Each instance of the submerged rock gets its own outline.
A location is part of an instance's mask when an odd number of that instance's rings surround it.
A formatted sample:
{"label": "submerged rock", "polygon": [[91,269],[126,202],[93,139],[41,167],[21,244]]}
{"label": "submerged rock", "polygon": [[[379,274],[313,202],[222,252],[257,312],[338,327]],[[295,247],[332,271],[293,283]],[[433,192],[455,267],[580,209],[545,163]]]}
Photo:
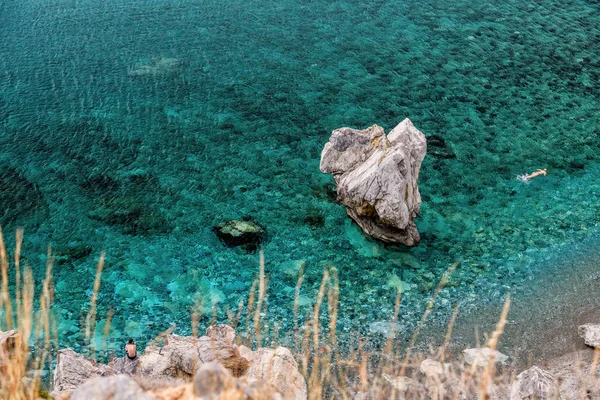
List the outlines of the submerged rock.
{"label": "submerged rock", "polygon": [[128,69],[127,74],[130,77],[155,76],[173,73],[177,71],[181,64],[180,60],[176,58],[160,57],[153,57],[146,63],[139,63]]}
{"label": "submerged rock", "polygon": [[596,324],[588,323],[578,327],[578,335],[584,339],[586,345],[597,348],[600,348],[600,324]]}
{"label": "submerged rock", "polygon": [[59,264],[64,264],[64,263],[84,258],[90,255],[93,250],[91,246],[85,243],[81,242],[70,242],[68,244],[54,248],[55,261]]}
{"label": "submerged rock", "polygon": [[438,158],[445,159],[451,159],[456,158],[454,151],[450,148],[448,148],[446,144],[444,139],[440,136],[436,135],[432,135],[427,137],[428,152],[433,156]]}
{"label": "submerged rock", "polygon": [[103,181],[110,178],[101,176],[86,186],[85,193],[93,199],[93,207],[88,213],[88,217],[108,225],[117,227],[124,233],[132,235],[166,234],[171,232],[174,228],[160,206],[164,203],[169,203],[171,199],[171,194],[161,186],[156,177],[142,170],[136,170],[124,176],[120,182]]}
{"label": "submerged rock", "polygon": [[427,151],[426,139],[423,133],[416,129],[409,119],[405,119],[386,136],[383,128],[376,125],[364,130],[341,128],[333,131],[329,141],[325,146],[321,154],[320,171],[333,175],[336,182],[338,199],[346,208],[347,213],[366,233],[375,238],[386,242],[399,243],[409,246],[419,245],[420,239],[414,220],[420,212],[421,198],[417,185],[421,163]]}
{"label": "submerged rock", "polygon": [[19,171],[7,165],[0,164],[0,225],[4,228],[22,226],[27,222],[37,226],[39,221],[46,219],[48,212],[48,205],[41,191],[36,184],[28,179]]}
{"label": "submerged rock", "polygon": [[249,251],[255,251],[263,241],[265,235],[265,231],[263,227],[251,220],[231,220],[214,227],[213,229],[219,239],[228,246],[233,247],[240,246]]}

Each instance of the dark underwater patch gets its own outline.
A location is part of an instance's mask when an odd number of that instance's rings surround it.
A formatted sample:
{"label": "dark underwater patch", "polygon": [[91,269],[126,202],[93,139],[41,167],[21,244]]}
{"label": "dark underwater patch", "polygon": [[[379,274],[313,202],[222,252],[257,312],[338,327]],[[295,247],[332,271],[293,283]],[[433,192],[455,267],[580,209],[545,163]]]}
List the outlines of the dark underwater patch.
{"label": "dark underwater patch", "polygon": [[[29,180],[16,169],[7,165],[0,165],[0,224],[4,229],[8,226],[16,227],[30,224],[29,218],[36,216],[42,219],[48,216],[48,205],[42,193],[34,183]],[[41,220],[33,224],[37,226]]]}
{"label": "dark underwater patch", "polygon": [[168,203],[169,194],[161,188],[157,179],[149,174],[134,174],[119,182],[107,176],[97,176],[87,181],[82,186],[93,199],[93,208],[88,214],[89,218],[117,227],[124,233],[134,235],[163,234],[170,233],[174,228],[160,209],[161,204]]}

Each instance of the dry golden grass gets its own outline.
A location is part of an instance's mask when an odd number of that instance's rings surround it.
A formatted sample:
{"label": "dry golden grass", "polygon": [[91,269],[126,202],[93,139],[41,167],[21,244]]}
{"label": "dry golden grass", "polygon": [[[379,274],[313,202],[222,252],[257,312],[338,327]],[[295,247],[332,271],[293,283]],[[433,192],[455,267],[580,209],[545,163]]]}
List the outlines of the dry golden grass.
{"label": "dry golden grass", "polygon": [[[431,312],[438,295],[459,262],[448,269],[432,296],[416,331],[405,348],[391,333],[383,346],[368,351],[367,338],[356,337],[356,344],[351,350],[339,348],[337,333],[339,286],[336,268],[332,267],[325,268],[311,315],[302,324],[298,322],[298,308],[300,291],[304,278],[304,266],[298,272],[293,311],[295,328],[290,347],[295,353],[301,372],[306,379],[309,400],[330,398],[341,399],[482,399],[505,399],[508,394],[507,388],[516,375],[509,367],[498,371],[493,363],[485,367],[465,366],[461,363],[444,364],[448,358],[448,348],[458,309],[454,310],[441,348],[426,354],[415,354],[413,350],[423,326]],[[20,266],[22,231],[17,232],[13,260],[11,264],[0,230],[0,302],[1,330],[16,329],[20,334],[13,343],[0,349],[0,399],[40,399],[41,377],[29,372],[50,367],[57,335],[56,324],[50,311],[53,297],[52,272],[53,257],[49,248],[45,276],[36,305],[32,272],[29,266]],[[241,302],[236,313],[229,312],[230,325],[238,330],[244,318],[249,339],[246,344],[252,347],[260,347],[267,338],[277,338],[278,332],[272,323],[264,325],[265,299],[269,278],[265,276],[264,257],[261,251],[259,272],[245,305]],[[177,382],[136,377],[141,386],[174,400],[190,397],[190,390],[171,387]],[[88,313],[84,323],[85,336],[91,343],[95,328],[97,294],[100,288],[104,257],[103,252],[99,261]],[[486,345],[494,350],[503,332],[510,306],[510,299],[507,299],[495,330]],[[426,358],[440,362],[443,370],[427,375],[419,372],[421,362]],[[398,290],[393,314],[390,318],[390,332],[395,332],[403,293]],[[199,306],[191,309],[192,332],[198,336]],[[157,340],[173,331],[173,327],[158,335]],[[109,334],[110,314],[103,333]],[[15,282],[14,291],[9,291],[9,279]],[[28,347],[31,342],[36,343],[35,353]],[[597,363],[600,356],[598,351],[593,363]]]}
{"label": "dry golden grass", "polygon": [[[13,296],[10,295],[8,282],[10,262],[0,229],[0,260],[1,278],[0,313],[4,318],[4,327],[8,330],[15,330],[19,333],[7,346],[0,346],[0,398],[17,400],[38,398],[41,384],[41,378],[39,374],[34,374],[30,378],[27,372],[41,370],[51,355],[52,330],[56,331],[54,321],[50,312],[53,294],[52,289],[52,268],[53,260],[49,253],[45,277],[39,297],[39,312],[34,312],[34,284],[32,272],[29,266],[22,267],[20,263],[20,256],[22,240],[22,231],[17,231],[13,265],[14,269],[15,289]],[[30,341],[34,341],[37,345],[33,355],[29,345]],[[36,316],[38,321],[33,321]]]}

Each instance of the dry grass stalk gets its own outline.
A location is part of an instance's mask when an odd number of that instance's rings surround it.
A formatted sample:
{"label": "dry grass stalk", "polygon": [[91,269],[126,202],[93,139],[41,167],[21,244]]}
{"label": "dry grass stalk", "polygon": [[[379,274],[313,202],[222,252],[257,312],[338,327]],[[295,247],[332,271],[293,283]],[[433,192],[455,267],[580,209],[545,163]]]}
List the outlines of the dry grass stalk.
{"label": "dry grass stalk", "polygon": [[[501,315],[496,327],[488,344],[488,346],[492,351],[488,364],[486,366],[481,379],[479,394],[481,400],[485,400],[489,399],[491,386],[495,372],[495,355],[493,351],[496,349],[499,339],[502,334],[503,333],[511,303],[509,295],[505,301]],[[474,364],[475,366],[477,363],[477,359]]]}
{"label": "dry grass stalk", "polygon": [[[418,388],[405,385],[408,368],[417,370],[422,358],[412,354],[417,336],[430,313],[439,294],[459,262],[456,262],[443,276],[432,296],[403,357],[394,355],[396,348],[395,333],[403,293],[398,289],[389,333],[380,353],[370,353],[363,340],[357,338],[356,349],[343,353],[339,350],[337,332],[339,298],[339,285],[337,271],[330,267],[324,271],[311,315],[302,327],[298,329],[298,310],[300,291],[304,278],[304,266],[299,270],[294,301],[294,321],[301,371],[307,379],[309,400],[328,398],[352,399],[359,390],[372,399],[458,399],[461,392],[478,393],[481,400],[489,399],[493,381],[511,382],[515,375],[505,374],[498,377],[492,360],[485,369],[469,368],[459,371],[460,381],[454,369],[443,376],[424,377],[418,374]],[[52,332],[55,327],[50,309],[53,298],[52,283],[52,270],[53,258],[49,249],[45,276],[40,297],[40,323],[34,323],[34,287],[31,269],[20,265],[22,233],[16,235],[14,280],[20,284],[15,290],[15,301],[11,298],[9,290],[9,261],[0,230],[0,258],[1,278],[0,312],[4,314],[4,325],[18,328],[21,335],[10,354],[0,349],[0,397],[20,400],[36,398],[40,387],[40,379],[36,374],[32,380],[23,380],[28,370],[42,368],[51,354]],[[265,299],[269,278],[265,276],[264,257],[261,251],[259,275],[252,285],[248,300],[247,313],[248,331],[254,331],[257,346],[261,346],[265,338],[261,324],[261,314],[265,309]],[[96,274],[90,310],[85,321],[87,340],[93,336],[96,313],[96,305],[104,259],[102,252]],[[508,297],[497,325],[487,344],[490,349],[495,349],[504,330],[510,304]],[[434,357],[444,362],[458,312],[455,306],[442,346]],[[27,344],[32,336],[43,341],[33,361]],[[231,369],[241,372],[247,368],[245,359],[224,360]],[[192,310],[192,330],[196,337],[200,315]],[[244,304],[242,299],[236,316],[229,319],[236,325],[241,320]],[[326,295],[328,324],[322,323],[322,309]],[[108,335],[113,312],[109,312],[103,335]],[[447,388],[448,377],[456,379],[458,388]],[[600,359],[600,351],[596,351],[593,363],[594,368]],[[173,332],[173,327],[158,335],[157,339]],[[328,332],[328,338],[323,338],[323,332]],[[172,395],[176,398],[178,392],[173,390]],[[277,327],[270,333],[277,335]]]}
{"label": "dry grass stalk", "polygon": [[16,233],[15,242],[14,262],[15,268],[15,300],[17,312],[18,315],[22,315],[21,304],[21,274],[20,255],[22,246],[23,234],[23,229],[17,229]]}
{"label": "dry grass stalk", "polygon": [[426,320],[430,314],[433,309],[436,300],[439,293],[445,286],[450,276],[459,265],[460,265],[461,261],[459,260],[454,263],[443,275],[438,285],[435,290],[433,295],[427,304],[426,310],[423,314],[421,319],[406,351],[405,358],[400,371],[400,376],[404,376],[415,344],[418,336]]}
{"label": "dry grass stalk", "polygon": [[13,326],[13,316],[12,303],[10,299],[9,289],[8,284],[8,268],[9,264],[5,246],[1,229],[0,230],[0,266],[2,282],[2,290],[0,306],[4,312],[6,328],[10,330]]}
{"label": "dry grass stalk", "polygon": [[94,347],[93,336],[95,332],[96,316],[96,306],[98,293],[100,288],[101,278],[103,268],[105,259],[105,252],[103,251],[100,256],[99,262],[98,262],[91,300],[90,310],[86,316],[85,325],[85,338],[89,341],[90,345],[90,352],[93,356],[94,352]]}
{"label": "dry grass stalk", "polygon": [[449,322],[448,327],[444,341],[443,345],[440,349],[438,357],[440,363],[444,364],[445,358],[445,353],[450,341],[452,334],[454,326],[458,313],[458,305],[455,305],[451,318]]}
{"label": "dry grass stalk", "polygon": [[114,309],[111,308],[108,312],[107,315],[105,325],[103,331],[103,342],[102,351],[105,351],[107,347],[107,343],[106,338],[108,338],[110,331],[113,315],[114,317]]}
{"label": "dry grass stalk", "polygon": [[[35,296],[33,275],[32,270],[28,266],[22,267],[20,261],[23,234],[21,229],[17,231],[14,258],[15,299],[11,298],[9,287],[9,258],[7,254],[1,229],[0,231],[0,256],[1,278],[0,312],[5,316],[4,324],[6,329],[16,329],[18,335],[12,340],[0,348],[0,398],[19,400],[32,399],[37,399],[41,382],[40,374],[34,374],[32,378],[27,378],[27,371],[41,369],[45,365],[50,348],[52,321],[50,311],[53,294],[52,289],[52,266],[53,258],[49,252],[45,278],[43,282],[39,301],[40,309],[37,320],[34,322],[34,302]],[[29,343],[31,339],[42,342],[36,350],[35,357],[30,353]]]}
{"label": "dry grass stalk", "polygon": [[[252,284],[250,290],[248,298],[247,313],[248,316],[254,315],[253,314],[254,306],[256,294],[255,293],[259,280],[255,279]],[[246,330],[251,333],[252,328],[251,323],[251,319],[247,316],[247,323]]]}
{"label": "dry grass stalk", "polygon": [[300,291],[304,278],[304,274],[306,266],[306,263],[302,263],[299,270],[298,275],[297,283],[295,289],[295,293],[293,307],[294,328],[297,332],[298,328],[298,313],[299,301]]}
{"label": "dry grass stalk", "polygon": [[191,326],[192,336],[195,337],[199,337],[198,325],[201,317],[201,311],[197,311],[202,308],[200,306],[200,308],[192,306],[190,309]]}
{"label": "dry grass stalk", "polygon": [[266,285],[265,284],[264,259],[264,253],[261,249],[260,253],[259,280],[258,298],[257,305],[256,309],[254,313],[254,328],[257,345],[257,347],[261,347],[262,343],[260,321],[260,316],[262,308],[265,292]]}
{"label": "dry grass stalk", "polygon": [[325,293],[327,284],[329,280],[329,271],[325,270],[317,296],[313,312],[312,327],[312,349],[313,355],[312,368],[309,380],[309,386],[311,387],[311,391],[309,394],[309,399],[320,399],[322,392],[322,380],[320,379],[321,367],[321,349],[319,345],[320,329],[320,325],[319,321],[320,311]]}
{"label": "dry grass stalk", "polygon": [[[50,311],[53,300],[53,288],[52,269],[55,258],[52,255],[51,249],[49,246],[47,256],[46,271],[44,280],[42,286],[42,293],[40,297],[40,315],[36,329],[36,337],[43,338],[43,346],[37,349],[36,354],[34,358],[33,369],[38,370],[42,369],[48,357],[51,365],[52,348],[51,346],[52,330],[57,335],[56,325],[51,323],[55,321]],[[31,383],[29,388],[30,396],[32,397],[39,392],[39,388],[40,383],[39,379],[34,379]],[[20,316],[26,315],[27,310],[23,310]],[[54,343],[58,345],[58,339],[56,336]],[[19,256],[20,254],[20,245],[19,247]],[[33,314],[33,309],[30,310]]]}

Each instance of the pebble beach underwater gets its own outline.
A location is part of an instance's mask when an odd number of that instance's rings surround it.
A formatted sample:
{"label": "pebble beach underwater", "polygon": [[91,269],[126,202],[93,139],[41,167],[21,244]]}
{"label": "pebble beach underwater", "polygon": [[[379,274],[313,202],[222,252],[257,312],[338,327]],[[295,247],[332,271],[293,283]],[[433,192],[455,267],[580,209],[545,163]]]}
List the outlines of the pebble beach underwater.
{"label": "pebble beach underwater", "polygon": [[[83,320],[87,314],[98,261],[102,250],[107,250],[98,300],[96,338],[100,341],[110,316],[109,346],[120,347],[130,337],[143,344],[175,324],[177,334],[191,334],[190,307],[201,307],[200,326],[227,321],[227,313],[246,301],[259,270],[259,252],[223,244],[213,228],[229,220],[252,219],[267,231],[261,245],[269,278],[263,324],[284,334],[294,329],[293,305],[299,269],[305,269],[298,304],[300,323],[311,314],[325,268],[336,268],[340,290],[338,329],[341,340],[354,335],[385,337],[399,286],[403,293],[396,336],[410,338],[444,272],[459,259],[460,264],[438,296],[421,338],[443,337],[449,317],[458,304],[457,340],[473,345],[473,323],[492,331],[506,296],[511,293],[515,307],[509,316],[508,337],[532,338],[548,324],[560,325],[563,315],[593,314],[600,304],[593,289],[600,272],[600,9],[596,1],[343,0],[305,0],[104,0],[0,0],[0,222],[8,249],[13,250],[16,227],[24,227],[23,261],[31,265],[38,283],[44,276],[48,244],[54,253],[54,310],[58,323],[60,346],[84,350]],[[422,206],[416,222],[422,243],[412,248],[388,245],[367,238],[336,200],[334,179],[319,170],[320,153],[333,130],[342,127],[364,129],[376,123],[389,131],[406,117],[429,138],[419,178]],[[515,177],[542,169],[548,172],[524,182]]]}

